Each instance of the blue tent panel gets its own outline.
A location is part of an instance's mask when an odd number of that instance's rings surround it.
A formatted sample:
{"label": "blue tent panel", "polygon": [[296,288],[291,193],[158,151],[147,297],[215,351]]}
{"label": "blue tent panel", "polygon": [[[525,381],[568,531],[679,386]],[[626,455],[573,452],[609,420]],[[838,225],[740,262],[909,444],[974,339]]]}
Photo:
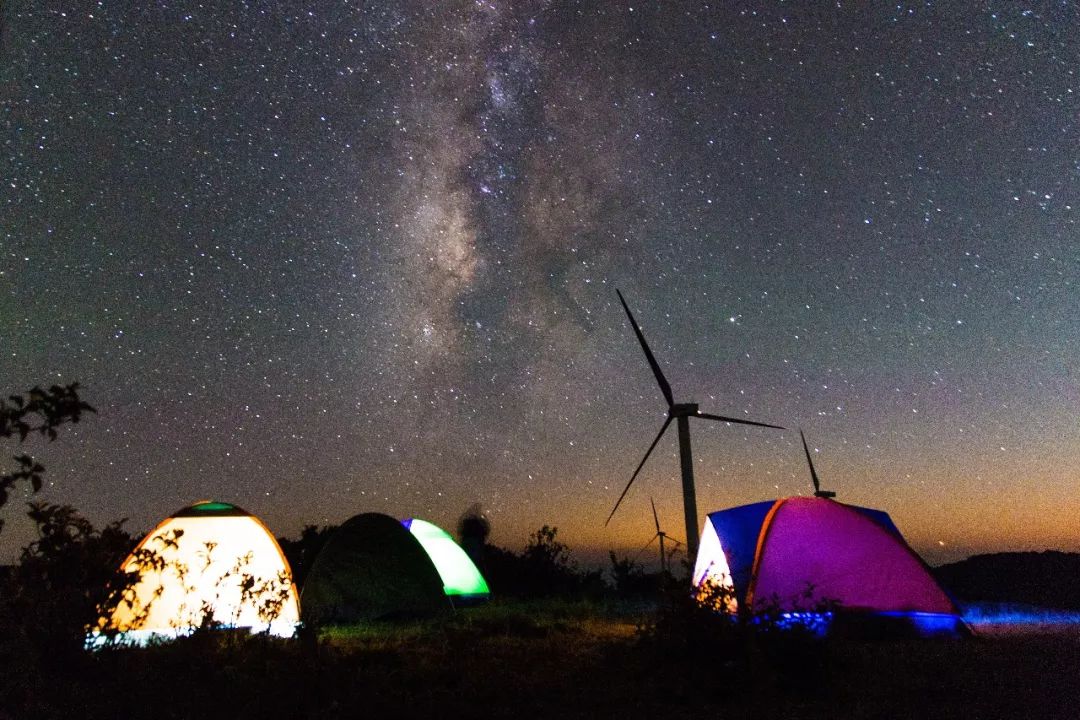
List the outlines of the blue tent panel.
{"label": "blue tent panel", "polygon": [[860,513],[869,518],[898,538],[903,539],[902,535],[891,519],[888,513],[879,510],[852,505],[851,507]]}
{"label": "blue tent panel", "polygon": [[712,524],[721,542],[731,574],[737,598],[743,599],[749,586],[759,533],[766,517],[775,501],[767,501],[737,507],[712,513],[707,516],[707,521]]}

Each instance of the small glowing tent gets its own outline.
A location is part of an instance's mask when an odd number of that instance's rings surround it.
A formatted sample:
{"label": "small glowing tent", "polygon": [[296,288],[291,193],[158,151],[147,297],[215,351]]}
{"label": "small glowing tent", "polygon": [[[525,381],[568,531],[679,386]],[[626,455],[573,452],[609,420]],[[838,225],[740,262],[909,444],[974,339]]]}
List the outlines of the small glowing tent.
{"label": "small glowing tent", "polygon": [[251,629],[281,636],[292,636],[299,621],[299,604],[288,563],[271,533],[259,519],[236,506],[220,502],[203,501],[183,509],[162,522],[142,540],[120,568],[126,573],[140,573],[127,602],[121,602],[88,641],[91,646],[103,643],[106,636],[115,632],[122,643],[143,644],[155,638],[172,638],[188,634],[202,625]]}
{"label": "small glowing tent", "polygon": [[485,601],[489,596],[488,585],[474,563],[449,534],[434,524],[415,518],[410,518],[401,522],[420,543],[434,565],[442,581],[444,592],[454,605],[464,605]]}
{"label": "small glowing tent", "polygon": [[316,558],[305,580],[302,593],[306,618],[322,623],[341,624],[398,616],[420,616],[433,614],[450,608],[439,573],[418,539],[397,519],[378,513],[365,513],[350,518],[330,537]]}
{"label": "small glowing tent", "polygon": [[817,601],[835,602],[843,615],[896,619],[924,634],[957,633],[965,630],[956,605],[938,584],[885,512],[843,504],[825,497],[795,497],[737,507],[708,514],[692,579],[696,588],[708,584],[726,587],[733,595],[732,609],[739,604],[753,613],[770,607],[785,611],[804,610]]}

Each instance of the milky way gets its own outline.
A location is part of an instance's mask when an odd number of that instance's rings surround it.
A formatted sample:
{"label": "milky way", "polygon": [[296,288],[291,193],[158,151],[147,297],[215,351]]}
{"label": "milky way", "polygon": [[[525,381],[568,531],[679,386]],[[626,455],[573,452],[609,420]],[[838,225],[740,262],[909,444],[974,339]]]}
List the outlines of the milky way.
{"label": "milky way", "polygon": [[[99,413],[39,453],[50,481],[38,499],[74,504],[97,522],[128,516],[136,530],[203,496],[232,501],[262,516],[281,535],[371,509],[452,525],[463,508],[480,501],[492,520],[496,541],[517,548],[544,522],[581,551],[642,545],[651,532],[650,494],[672,532],[682,524],[674,440],[662,444],[609,528],[602,522],[663,419],[666,408],[614,295],[625,292],[680,400],[701,402],[702,410],[803,427],[818,450],[818,471],[843,500],[885,508],[931,560],[998,548],[1080,548],[1070,521],[1080,510],[1080,231],[1080,14],[1072,3],[902,3],[886,6],[749,3],[732,10],[670,3],[556,2],[312,2],[31,4],[5,5],[0,62],[3,144],[0,196],[0,376],[6,393],[43,383],[79,381]],[[810,490],[797,433],[711,425],[693,429],[701,511]],[[28,536],[15,519],[26,495],[8,504],[1,543],[8,558]]]}

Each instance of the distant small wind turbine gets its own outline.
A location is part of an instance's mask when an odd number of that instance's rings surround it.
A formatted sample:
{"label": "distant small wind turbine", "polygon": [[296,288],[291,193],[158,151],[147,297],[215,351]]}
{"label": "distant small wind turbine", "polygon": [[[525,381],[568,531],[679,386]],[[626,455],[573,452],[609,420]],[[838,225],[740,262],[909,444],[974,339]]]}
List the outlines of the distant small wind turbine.
{"label": "distant small wind turbine", "polygon": [[688,555],[691,562],[695,559],[698,546],[698,533],[697,510],[688,419],[692,417],[731,423],[778,429],[785,429],[779,426],[735,418],[701,413],[696,403],[675,403],[671,387],[664,376],[623,296],[616,290],[621,303],[626,313],[669,408],[669,413],[659,432],[631,477],[605,523],[608,524],[653,450],[672,421],[677,420]]}
{"label": "distant small wind turbine", "polygon": [[669,570],[667,556],[665,549],[665,541],[673,542],[676,546],[684,544],[682,542],[670,536],[661,529],[654,501],[650,496],[650,501],[656,529],[656,533],[641,550],[638,555],[650,546],[659,537],[660,564],[661,572],[667,574]]}
{"label": "distant small wind turbine", "polygon": [[806,457],[809,467],[813,484],[815,489],[814,497],[833,498],[837,495],[834,491],[821,490],[819,479],[815,470],[811,455],[808,448],[803,432],[800,427],[800,435]]}

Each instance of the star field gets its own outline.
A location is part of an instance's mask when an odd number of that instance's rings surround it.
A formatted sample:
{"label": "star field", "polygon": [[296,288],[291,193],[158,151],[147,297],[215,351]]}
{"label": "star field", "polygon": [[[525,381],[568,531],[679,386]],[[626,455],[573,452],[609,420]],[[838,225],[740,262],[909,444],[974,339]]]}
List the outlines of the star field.
{"label": "star field", "polygon": [[[126,516],[137,530],[202,497],[236,502],[285,535],[373,510],[450,525],[474,501],[490,513],[495,542],[518,548],[540,524],[551,523],[574,549],[636,548],[651,535],[650,494],[670,533],[682,527],[675,436],[664,439],[608,529],[602,523],[667,410],[614,294],[623,290],[680,401],[698,401],[704,411],[805,428],[823,482],[844,501],[884,508],[931,561],[994,549],[1080,548],[1072,520],[1080,511],[1080,13],[1075,3],[703,4],[532,1],[116,3],[24,2],[5,7],[0,40],[0,373],[6,393],[76,379],[98,413],[38,452],[48,471],[40,499],[73,504],[98,523]],[[810,491],[797,433],[698,422],[693,437],[700,511]],[[27,540],[18,497],[5,508],[4,556]]]}

